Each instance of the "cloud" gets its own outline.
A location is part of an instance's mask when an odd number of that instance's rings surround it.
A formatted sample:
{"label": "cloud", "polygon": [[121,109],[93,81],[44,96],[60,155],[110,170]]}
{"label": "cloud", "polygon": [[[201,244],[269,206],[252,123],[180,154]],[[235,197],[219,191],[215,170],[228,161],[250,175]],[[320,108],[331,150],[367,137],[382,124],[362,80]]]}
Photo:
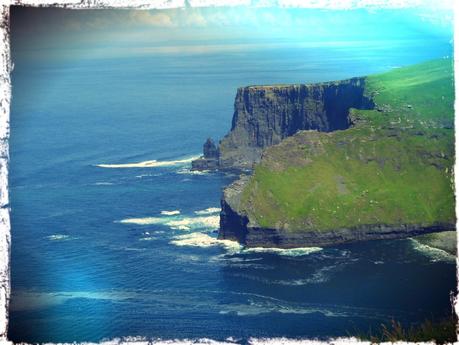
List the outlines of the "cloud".
{"label": "cloud", "polygon": [[[425,0],[352,0],[333,1],[329,0],[252,0],[252,6],[204,7],[191,7],[154,10],[142,9],[69,10],[59,9],[28,8],[14,11],[22,12],[22,16],[14,16],[13,21],[21,17],[20,24],[15,24],[16,29],[34,33],[42,31],[53,32],[72,32],[102,30],[115,30],[186,28],[208,28],[245,27],[273,29],[278,28],[291,28],[306,27],[320,19],[331,18],[332,14],[323,14],[334,12],[338,15],[344,17],[342,11],[321,11],[322,8],[346,9],[360,7],[362,11],[376,15],[383,8],[407,8],[415,11],[426,22],[436,25],[441,24],[450,25],[450,18],[445,15],[446,9],[453,4],[450,0],[436,0],[434,9],[432,2]],[[188,2],[193,5],[209,5],[211,0],[195,0]],[[243,3],[247,0],[237,0],[235,4]],[[222,0],[219,4],[227,2]],[[276,5],[281,7],[272,7]]]}
{"label": "cloud", "polygon": [[129,19],[133,25],[144,25],[156,27],[172,27],[177,25],[174,23],[170,15],[165,12],[156,12],[152,13],[151,11],[141,10],[130,10],[129,13]]}
{"label": "cloud", "polygon": [[[208,23],[207,19],[203,16],[201,12],[193,9],[194,10],[189,10],[189,13],[184,15],[182,20],[179,21],[180,26],[189,26],[200,27],[204,27],[208,25]],[[183,10],[181,11],[185,11],[187,10]]]}

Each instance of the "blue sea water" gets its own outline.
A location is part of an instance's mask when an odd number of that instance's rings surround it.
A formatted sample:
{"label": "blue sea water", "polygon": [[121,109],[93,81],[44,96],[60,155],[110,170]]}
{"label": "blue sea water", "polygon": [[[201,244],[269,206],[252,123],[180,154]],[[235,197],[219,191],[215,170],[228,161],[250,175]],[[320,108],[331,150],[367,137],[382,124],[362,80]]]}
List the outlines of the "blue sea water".
{"label": "blue sea water", "polygon": [[[251,337],[309,337],[346,336],[355,332],[362,333],[394,318],[406,324],[450,315],[450,294],[456,287],[454,259],[441,252],[420,247],[412,240],[377,241],[336,246],[285,251],[243,250],[233,243],[216,243],[220,190],[238,176],[221,173],[191,173],[189,159],[199,154],[206,137],[221,138],[230,128],[236,87],[254,84],[315,82],[365,75],[451,54],[451,45],[435,41],[408,41],[350,42],[320,46],[309,45],[210,54],[156,55],[40,62],[18,60],[13,74],[13,97],[11,117],[10,180],[12,235],[12,291],[9,338],[15,341],[42,342],[96,341],[126,336],[170,339],[201,338],[246,340]],[[106,168],[97,165],[136,163],[153,160],[170,162],[148,167]]]}

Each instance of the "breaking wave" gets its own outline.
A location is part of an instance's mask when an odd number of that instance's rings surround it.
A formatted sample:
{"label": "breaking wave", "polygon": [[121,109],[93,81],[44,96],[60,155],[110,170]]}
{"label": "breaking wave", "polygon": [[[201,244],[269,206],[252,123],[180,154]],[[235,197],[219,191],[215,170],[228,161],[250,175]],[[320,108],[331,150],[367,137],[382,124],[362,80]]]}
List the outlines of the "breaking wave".
{"label": "breaking wave", "polygon": [[455,262],[456,258],[455,256],[441,249],[429,246],[425,244],[420,243],[420,242],[413,238],[410,239],[412,245],[414,249],[427,256],[433,262],[443,261],[450,262]]}
{"label": "breaking wave", "polygon": [[316,247],[310,247],[289,249],[273,248],[245,248],[236,241],[226,240],[220,240],[205,233],[197,232],[183,235],[175,236],[170,243],[179,246],[189,246],[205,248],[216,246],[224,247],[228,252],[228,254],[244,254],[267,253],[271,253],[283,256],[288,256],[293,257],[307,255],[322,250],[322,248]]}
{"label": "breaking wave", "polygon": [[[248,345],[276,345],[280,344],[285,345],[293,345],[316,344],[321,344],[326,342],[315,341],[311,341],[309,338],[303,339],[289,338],[285,337],[269,338],[258,338],[252,337],[248,339]],[[327,340],[327,343],[336,344],[357,344],[363,341],[355,337],[338,337],[334,338],[332,337]]]}
{"label": "breaking wave", "polygon": [[175,215],[174,216],[158,217],[130,218],[119,221],[121,223],[128,224],[145,225],[149,225],[158,224],[167,226],[174,230],[187,230],[185,231],[201,229],[206,230],[215,230],[219,228],[219,223],[220,219],[218,215],[206,216],[190,217]]}
{"label": "breaking wave", "polygon": [[177,171],[176,172],[177,174],[181,174],[198,175],[205,175],[209,173],[209,170],[192,170],[188,168],[184,168]]}
{"label": "breaking wave", "polygon": [[282,256],[289,256],[294,257],[308,255],[312,253],[317,252],[323,249],[319,247],[304,247],[287,249],[277,248],[271,248],[255,247],[253,248],[247,248],[242,251],[242,253],[248,253],[246,254],[255,253],[269,253],[276,254]]}
{"label": "breaking wave", "polygon": [[227,250],[227,251],[236,253],[240,251],[242,247],[238,242],[227,240],[219,240],[204,233],[196,232],[192,233],[173,237],[175,238],[169,243],[179,246],[188,246],[206,248],[210,247],[219,246]]}
{"label": "breaking wave", "polygon": [[164,215],[170,216],[173,215],[177,215],[181,213],[180,210],[173,210],[171,211],[161,211],[161,214]]}
{"label": "breaking wave", "polygon": [[155,240],[158,238],[149,236],[147,237],[143,237],[138,240],[142,241],[150,241]]}
{"label": "breaking wave", "polygon": [[349,316],[348,313],[338,308],[330,308],[314,306],[308,306],[294,305],[284,301],[259,301],[249,300],[249,304],[233,304],[227,305],[224,309],[220,310],[219,314],[233,314],[239,316],[253,316],[270,313],[291,314],[306,314],[319,313],[327,317],[345,317]]}
{"label": "breaking wave", "polygon": [[221,305],[219,312],[221,314],[235,314],[241,316],[252,316],[269,313],[292,314],[304,314],[319,313],[327,317],[354,317],[379,320],[384,320],[394,315],[392,312],[388,314],[375,308],[357,307],[350,305],[319,304],[290,302],[285,300],[263,295],[251,293],[234,293],[242,296],[246,296],[247,299],[245,303],[233,303]]}
{"label": "breaking wave", "polygon": [[221,208],[213,207],[212,207],[202,210],[197,211],[193,212],[198,215],[202,215],[211,214],[219,213],[221,210]]}
{"label": "breaking wave", "polygon": [[54,234],[52,235],[46,237],[46,238],[51,241],[65,241],[74,239],[75,238],[68,235],[62,234]]}
{"label": "breaking wave", "polygon": [[134,176],[137,178],[149,177],[153,176],[150,174],[142,174]]}
{"label": "breaking wave", "polygon": [[[257,275],[252,274],[240,273],[236,272],[232,276],[259,282],[268,285],[297,286],[301,286],[317,284],[321,284],[326,282],[330,280],[334,274],[342,268],[342,265],[330,265],[318,269],[314,272],[307,275],[307,277],[303,277],[287,279],[272,279]],[[249,263],[248,267],[253,267]],[[241,267],[245,267],[242,264]],[[235,265],[230,265],[233,267]]]}
{"label": "breaking wave", "polygon": [[340,265],[332,265],[330,266],[326,266],[319,269],[308,277],[301,279],[281,280],[275,281],[276,284],[290,286],[298,286],[314,284],[320,284],[329,281],[331,277],[336,271],[340,269]]}
{"label": "breaking wave", "polygon": [[194,156],[190,157],[176,160],[164,161],[151,160],[134,163],[112,164],[97,164],[96,167],[107,168],[147,168],[164,167],[168,167],[188,164],[192,161],[200,157],[201,156]]}

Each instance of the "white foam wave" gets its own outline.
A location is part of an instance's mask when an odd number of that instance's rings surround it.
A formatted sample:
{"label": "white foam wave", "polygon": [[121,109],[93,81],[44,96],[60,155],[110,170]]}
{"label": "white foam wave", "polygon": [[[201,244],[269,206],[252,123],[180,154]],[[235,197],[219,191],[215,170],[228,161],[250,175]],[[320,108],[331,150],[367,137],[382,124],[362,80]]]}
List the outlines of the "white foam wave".
{"label": "white foam wave", "polygon": [[[230,337],[224,341],[207,338],[189,339],[170,339],[166,340],[160,339],[155,339],[154,344],[157,345],[235,345],[240,344]],[[147,344],[151,344],[151,341],[145,341],[145,345]],[[132,343],[127,340],[124,342],[128,344]]]}
{"label": "white foam wave", "polygon": [[196,159],[201,156],[193,156],[186,158],[180,159],[167,161],[163,161],[151,160],[134,163],[112,164],[97,164],[96,167],[107,168],[147,168],[164,167],[168,167],[182,165],[186,164],[191,163],[191,161]]}
{"label": "white foam wave", "polygon": [[299,306],[291,305],[283,301],[274,302],[268,301],[250,301],[250,299],[248,304],[234,304],[226,305],[224,309],[219,312],[221,314],[235,314],[239,316],[252,316],[270,313],[291,314],[303,314],[320,313],[327,317],[344,317],[349,315],[345,312],[340,310],[335,310],[328,308],[313,306]]}
{"label": "white foam wave", "polygon": [[197,229],[214,230],[219,228],[219,223],[220,219],[218,215],[212,216],[201,216],[195,217],[177,216],[155,217],[133,218],[124,219],[118,222],[126,224],[149,225],[158,224],[165,225],[172,229],[177,230],[193,230]]}
{"label": "white foam wave", "polygon": [[154,342],[148,341],[144,338],[144,339],[140,338],[141,344],[139,341],[138,337],[135,337],[133,341],[128,341],[131,339],[121,339],[121,342],[117,340],[112,343],[116,344],[120,343],[133,344],[146,345],[150,344],[161,345],[235,345],[240,344],[230,337],[223,341],[219,340],[216,340],[208,338],[188,339],[187,338],[183,339],[179,338],[175,339],[155,339]]}
{"label": "white foam wave", "polygon": [[302,279],[284,280],[279,280],[275,282],[276,284],[292,286],[297,286],[313,284],[320,284],[329,281],[334,272],[341,269],[342,265],[333,265],[329,266],[326,266],[319,269],[310,276],[306,278]]}
{"label": "white foam wave", "polygon": [[162,216],[163,215],[167,215],[169,216],[173,215],[177,215],[180,214],[180,210],[176,210],[168,211],[164,210],[166,211],[161,211]]}
{"label": "white foam wave", "polygon": [[[250,262],[246,263],[230,263],[229,264],[223,259],[227,259],[227,255],[223,255],[223,258],[219,261],[224,263],[224,266],[239,269],[246,269],[248,268],[260,271],[261,270],[267,271],[271,271],[276,268],[275,267],[270,265],[265,264],[261,264],[251,263]],[[208,260],[211,262],[217,260]]]}
{"label": "white foam wave", "polygon": [[[248,280],[256,281],[270,286],[274,285],[291,286],[300,286],[316,284],[320,284],[329,281],[332,276],[337,269],[339,269],[339,266],[331,265],[333,266],[327,266],[319,269],[305,278],[292,279],[278,280],[271,279],[251,274],[239,273],[235,273],[234,276]],[[268,269],[269,267],[258,265],[249,264],[248,267],[251,267],[264,269]],[[244,265],[240,265],[240,267],[244,267]],[[235,267],[235,264],[230,266]]]}
{"label": "white foam wave", "polygon": [[136,252],[145,251],[145,248],[141,248],[129,247],[121,247],[119,248],[125,251],[129,251]]}
{"label": "white foam wave", "polygon": [[202,210],[197,211],[193,212],[198,215],[202,215],[211,214],[219,213],[221,210],[221,208],[213,207],[212,207]]}
{"label": "white foam wave", "polygon": [[202,170],[200,171],[196,170],[192,170],[188,168],[184,168],[179,170],[175,173],[179,174],[183,174],[198,175],[205,175],[209,173],[209,170]]}
{"label": "white foam wave", "polygon": [[287,249],[275,248],[253,247],[255,248],[245,248],[241,253],[251,254],[254,253],[267,253],[276,254],[282,256],[289,256],[294,257],[308,255],[312,253],[317,252],[323,249],[319,247],[303,247]]}
{"label": "white foam wave", "polygon": [[302,339],[288,338],[284,337],[272,338],[255,338],[253,337],[248,339],[248,345],[276,345],[280,344],[285,345],[317,345],[322,344],[329,343],[337,345],[360,344],[360,343],[365,344],[361,340],[354,337],[345,338],[343,337],[333,338],[329,338],[326,343],[319,340]]}
{"label": "white foam wave", "polygon": [[455,256],[441,249],[429,246],[425,244],[420,243],[420,242],[413,238],[410,238],[410,240],[414,249],[425,255],[433,262],[444,261],[451,262],[455,262],[456,258]]}
{"label": "white foam wave", "polygon": [[109,182],[98,182],[94,183],[94,185],[101,186],[106,186],[113,185],[113,183]]}
{"label": "white foam wave", "polygon": [[239,263],[246,262],[254,262],[261,261],[264,259],[262,258],[255,258],[237,257],[230,257],[232,258],[227,258],[226,261],[229,262]]}
{"label": "white foam wave", "polygon": [[173,237],[175,238],[169,243],[179,246],[188,246],[206,248],[215,246],[219,246],[231,252],[237,252],[241,250],[242,246],[238,243],[234,241],[226,240],[219,240],[204,233],[196,232],[192,233]]}
{"label": "white foam wave", "polygon": [[74,238],[68,235],[62,234],[55,234],[45,237],[49,240],[54,241],[64,241],[73,239]]}
{"label": "white foam wave", "polygon": [[154,237],[149,236],[147,237],[143,237],[138,240],[142,241],[149,241],[156,240],[156,238]]}
{"label": "white foam wave", "polygon": [[175,238],[169,243],[179,246],[192,246],[205,248],[215,246],[219,246],[225,248],[228,252],[228,254],[243,254],[266,253],[271,253],[283,256],[300,256],[307,255],[322,250],[322,248],[316,247],[309,247],[289,249],[273,248],[245,248],[236,241],[226,240],[219,240],[205,233],[199,232],[194,232],[192,233],[173,237]]}
{"label": "white foam wave", "polygon": [[201,228],[210,229],[218,229],[220,220],[219,216],[209,216],[205,217],[199,216],[201,217],[185,217],[181,219],[168,222],[167,225],[174,229],[188,230]]}
{"label": "white foam wave", "polygon": [[134,177],[138,178],[149,177],[153,175],[149,174],[140,174],[142,175],[137,175]]}
{"label": "white foam wave", "polygon": [[163,223],[164,219],[159,217],[145,217],[143,218],[130,218],[124,219],[119,221],[119,223],[129,224],[144,225],[159,224]]}

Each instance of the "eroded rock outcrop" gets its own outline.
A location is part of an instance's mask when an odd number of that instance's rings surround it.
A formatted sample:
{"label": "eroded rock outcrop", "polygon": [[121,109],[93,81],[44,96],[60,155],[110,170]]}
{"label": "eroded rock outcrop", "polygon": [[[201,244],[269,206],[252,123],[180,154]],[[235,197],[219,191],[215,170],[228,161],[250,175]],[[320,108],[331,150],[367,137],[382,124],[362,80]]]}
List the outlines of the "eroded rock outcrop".
{"label": "eroded rock outcrop", "polygon": [[219,166],[219,151],[216,145],[212,139],[208,138],[203,146],[203,156],[197,159],[192,161],[192,170],[216,170]]}

